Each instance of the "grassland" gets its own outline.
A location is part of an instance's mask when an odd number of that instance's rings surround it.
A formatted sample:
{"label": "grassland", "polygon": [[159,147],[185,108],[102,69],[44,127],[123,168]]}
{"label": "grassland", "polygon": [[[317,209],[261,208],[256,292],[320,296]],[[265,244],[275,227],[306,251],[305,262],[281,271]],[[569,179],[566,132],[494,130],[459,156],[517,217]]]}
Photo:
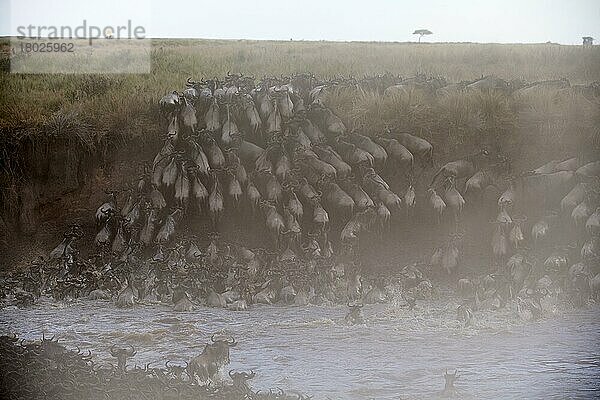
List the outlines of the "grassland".
{"label": "grassland", "polygon": [[[152,70],[151,74],[108,75],[8,75],[8,61],[3,57],[0,82],[3,92],[0,110],[0,129],[17,129],[46,123],[52,114],[60,111],[64,114],[74,111],[86,118],[100,132],[125,130],[127,135],[142,133],[119,125],[124,117],[130,122],[159,97],[170,90],[181,88],[187,77],[223,76],[229,71],[253,75],[258,78],[264,75],[287,75],[299,72],[311,72],[321,77],[374,74],[388,72],[405,76],[420,74],[443,77],[452,82],[474,79],[483,75],[494,75],[507,79],[522,79],[527,81],[566,78],[573,83],[587,83],[600,80],[600,49],[548,44],[530,45],[470,44],[442,44],[301,42],[177,40],[154,40],[152,48]],[[5,39],[2,48],[9,46]]]}
{"label": "grassland", "polygon": [[[125,153],[143,157],[145,147],[152,152],[161,139],[162,128],[156,101],[167,92],[183,89],[186,77],[220,77],[231,71],[255,76],[276,75],[311,72],[322,78],[353,75],[357,77],[388,72],[406,77],[421,74],[445,78],[449,82],[473,80],[484,75],[493,75],[509,80],[536,81],[565,78],[573,84],[585,84],[600,80],[600,48],[546,44],[529,45],[294,42],[192,40],[153,40],[151,74],[69,75],[26,75],[9,73],[9,42],[5,38],[0,44],[0,180],[3,217],[0,224],[11,225],[10,220],[33,223],[38,193],[56,185],[63,185],[66,190],[79,190],[88,179],[92,166],[109,166],[123,159],[115,154]],[[530,163],[549,157],[562,157],[587,147],[599,146],[600,111],[598,105],[576,96],[558,99],[551,93],[540,93],[527,101],[495,93],[461,93],[436,99],[414,98],[387,98],[371,93],[360,93],[349,89],[336,91],[328,96],[328,103],[350,127],[372,134],[389,124],[400,126],[430,139],[438,149],[437,154],[441,159],[466,152],[465,146],[476,146],[481,143],[493,143],[516,160]]]}
{"label": "grassland", "polygon": [[[406,77],[418,74],[441,77],[450,82],[475,79],[484,75],[494,75],[509,80],[536,81],[550,79],[567,78],[573,84],[600,81],[600,49],[550,44],[524,45],[480,44],[452,44],[300,42],[192,40],[153,40],[151,54],[151,74],[69,75],[25,75],[8,73],[8,51],[3,52],[0,76],[1,97],[0,104],[0,148],[11,148],[10,154],[18,154],[23,141],[32,138],[39,142],[57,138],[67,143],[77,142],[87,151],[107,153],[112,143],[143,142],[157,137],[159,130],[156,108],[157,98],[175,89],[181,89],[187,77],[220,77],[229,72],[239,72],[259,78],[265,75],[287,75],[299,72],[311,72],[323,78],[345,75],[359,76],[388,72]],[[581,112],[589,113],[579,103],[556,104],[550,96],[537,96],[535,107],[536,115],[527,115],[527,121],[518,119],[518,113],[533,105],[497,96],[453,96],[435,102],[412,99],[411,103],[385,100],[379,96],[368,94],[359,96],[355,93],[341,91],[329,101],[343,119],[353,127],[369,130],[379,130],[385,123],[393,122],[435,139],[442,136],[460,144],[475,139],[483,134],[498,136],[513,133],[518,126],[539,125],[541,115],[545,113],[564,132],[581,122]],[[8,166],[9,171],[23,170],[22,162]],[[554,129],[552,141],[564,139]],[[9,43],[6,39],[1,45],[5,51]]]}

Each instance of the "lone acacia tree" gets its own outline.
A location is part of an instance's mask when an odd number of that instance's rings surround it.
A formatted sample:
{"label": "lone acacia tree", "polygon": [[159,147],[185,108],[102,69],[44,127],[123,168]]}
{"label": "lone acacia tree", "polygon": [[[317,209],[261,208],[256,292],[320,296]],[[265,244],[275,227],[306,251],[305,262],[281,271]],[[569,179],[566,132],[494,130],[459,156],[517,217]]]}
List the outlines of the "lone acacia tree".
{"label": "lone acacia tree", "polygon": [[413,34],[417,34],[420,35],[419,38],[418,42],[420,43],[421,38],[425,35],[430,35],[434,33],[427,29],[418,29],[413,32]]}

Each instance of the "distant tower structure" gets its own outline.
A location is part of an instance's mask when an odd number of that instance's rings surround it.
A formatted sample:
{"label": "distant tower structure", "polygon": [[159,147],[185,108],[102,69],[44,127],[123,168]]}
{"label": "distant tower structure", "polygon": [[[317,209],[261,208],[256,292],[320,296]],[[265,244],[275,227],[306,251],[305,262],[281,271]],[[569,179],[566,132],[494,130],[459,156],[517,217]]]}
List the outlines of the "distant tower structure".
{"label": "distant tower structure", "polygon": [[593,46],[593,42],[594,38],[592,37],[587,36],[582,38],[583,39],[583,43],[582,43],[584,47],[589,47]]}
{"label": "distant tower structure", "polygon": [[106,27],[104,30],[104,37],[107,39],[113,39],[114,37],[114,32],[112,28],[110,27]]}

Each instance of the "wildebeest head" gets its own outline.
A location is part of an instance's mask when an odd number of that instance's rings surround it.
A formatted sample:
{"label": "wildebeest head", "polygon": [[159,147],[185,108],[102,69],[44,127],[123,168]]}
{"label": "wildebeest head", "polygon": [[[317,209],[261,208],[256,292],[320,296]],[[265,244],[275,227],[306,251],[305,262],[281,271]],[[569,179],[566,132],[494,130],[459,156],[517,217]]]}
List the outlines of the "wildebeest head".
{"label": "wildebeest head", "polygon": [[159,102],[160,109],[164,116],[172,116],[178,111],[181,106],[181,99],[177,91],[173,91],[173,92],[161,98]]}
{"label": "wildebeest head", "polygon": [[169,125],[168,123],[167,133],[167,137],[172,140],[176,141],[178,137],[179,125],[179,115],[177,114],[173,114],[168,117]]}
{"label": "wildebeest head", "polygon": [[301,245],[302,248],[306,256],[310,258],[320,257],[322,250],[316,238],[316,234],[312,233],[308,233],[307,237],[307,241]]}
{"label": "wildebeest head", "polygon": [[250,390],[250,387],[247,380],[253,379],[256,374],[251,368],[250,373],[242,372],[234,372],[234,370],[229,370],[229,375],[233,382],[233,386],[237,389],[246,392]]}
{"label": "wildebeest head", "polygon": [[57,355],[63,353],[65,349],[65,347],[58,343],[58,338],[56,341],[54,336],[48,339],[43,333],[42,339],[38,347],[39,350],[49,355]]}
{"label": "wildebeest head", "polygon": [[363,304],[357,304],[351,305],[353,304],[348,303],[349,311],[347,315],[346,316],[346,320],[348,323],[355,324],[359,324],[363,323],[363,319],[362,312]]}
{"label": "wildebeest head", "polygon": [[468,161],[470,161],[476,166],[489,163],[492,160],[491,155],[488,149],[484,148],[483,148],[478,151],[464,158]]}
{"label": "wildebeest head", "polygon": [[136,353],[134,346],[130,345],[126,348],[119,348],[113,344],[110,349],[110,353],[113,357],[117,358],[118,363],[117,370],[124,372],[126,369],[126,364],[127,358],[133,357]]}
{"label": "wildebeest head", "polygon": [[7,346],[17,342],[18,340],[18,338],[16,334],[11,335],[13,336],[4,335],[0,336],[0,346]]}
{"label": "wildebeest head", "polygon": [[537,288],[527,288],[525,294],[536,301],[538,301],[549,294],[549,291],[545,288],[539,288],[535,287]]}
{"label": "wildebeest head", "polygon": [[451,375],[446,369],[444,376],[445,382],[444,393],[450,393],[455,391],[456,390],[454,386],[455,381],[461,376],[456,373],[459,371],[455,370]]}
{"label": "wildebeest head", "polygon": [[187,370],[189,366],[189,362],[185,362],[185,366],[170,364],[170,360],[169,360],[165,363],[165,367],[169,374],[173,376],[175,378],[181,381],[183,372]]}
{"label": "wildebeest head", "polygon": [[229,338],[217,338],[217,334],[212,334],[211,339],[212,343],[207,345],[206,349],[211,348],[208,350],[214,357],[215,361],[219,366],[226,365],[230,363],[230,347],[235,347],[237,344],[236,340],[233,337]]}

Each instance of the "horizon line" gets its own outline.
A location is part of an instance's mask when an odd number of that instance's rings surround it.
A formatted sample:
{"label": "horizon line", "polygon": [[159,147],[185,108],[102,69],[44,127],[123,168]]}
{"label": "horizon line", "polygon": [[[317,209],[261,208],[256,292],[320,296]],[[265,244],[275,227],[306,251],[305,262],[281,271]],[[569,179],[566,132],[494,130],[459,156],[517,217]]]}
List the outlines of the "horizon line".
{"label": "horizon line", "polygon": [[[568,44],[550,41],[542,42],[488,42],[466,41],[397,41],[375,40],[346,40],[324,39],[263,39],[241,38],[219,38],[197,37],[160,37],[147,37],[139,39],[131,38],[94,38],[94,41],[101,40],[190,40],[213,41],[225,41],[238,42],[242,41],[255,42],[279,42],[288,43],[293,42],[316,43],[360,43],[383,44],[413,44],[420,45],[443,44],[469,44],[492,45],[543,45],[577,46],[582,47],[582,43],[576,44]],[[88,38],[50,38],[42,37],[38,39],[37,37],[26,37],[21,40],[88,40]],[[22,39],[15,35],[0,35],[0,39]],[[591,47],[596,47],[596,44]]]}

